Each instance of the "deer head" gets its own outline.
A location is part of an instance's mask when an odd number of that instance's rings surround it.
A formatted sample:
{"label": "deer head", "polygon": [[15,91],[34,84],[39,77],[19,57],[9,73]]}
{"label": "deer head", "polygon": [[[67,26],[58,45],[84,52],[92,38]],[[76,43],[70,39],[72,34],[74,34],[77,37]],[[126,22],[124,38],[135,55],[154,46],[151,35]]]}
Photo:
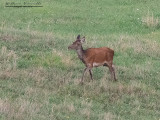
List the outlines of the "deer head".
{"label": "deer head", "polygon": [[82,45],[85,41],[85,37],[84,36],[81,40],[80,37],[80,35],[78,35],[76,41],[72,43],[74,44],[72,44],[67,48],[70,49],[76,50],[81,49]]}

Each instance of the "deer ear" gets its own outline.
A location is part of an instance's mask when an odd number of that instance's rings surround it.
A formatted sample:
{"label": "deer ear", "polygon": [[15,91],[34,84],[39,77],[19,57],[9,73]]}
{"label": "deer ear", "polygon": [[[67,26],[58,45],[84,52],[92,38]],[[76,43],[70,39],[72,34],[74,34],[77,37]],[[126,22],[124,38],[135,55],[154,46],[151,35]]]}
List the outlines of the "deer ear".
{"label": "deer ear", "polygon": [[79,36],[78,34],[77,39],[80,39],[80,35]]}
{"label": "deer ear", "polygon": [[84,36],[81,40],[81,43],[84,43],[85,42],[85,38]]}

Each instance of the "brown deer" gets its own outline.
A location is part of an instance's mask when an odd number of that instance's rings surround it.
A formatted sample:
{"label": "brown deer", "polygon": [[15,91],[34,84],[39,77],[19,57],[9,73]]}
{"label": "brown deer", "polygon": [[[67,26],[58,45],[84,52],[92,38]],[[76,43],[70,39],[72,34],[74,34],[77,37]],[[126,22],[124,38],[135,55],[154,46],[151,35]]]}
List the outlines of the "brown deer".
{"label": "brown deer", "polygon": [[79,36],[78,34],[77,39],[73,44],[68,47],[68,49],[72,49],[76,50],[77,53],[80,60],[85,64],[86,68],[85,68],[81,79],[81,83],[83,83],[83,79],[86,72],[89,71],[90,75],[92,81],[93,80],[92,75],[92,68],[94,67],[103,66],[107,66],[109,69],[111,75],[111,79],[114,79],[116,81],[114,65],[113,66],[113,61],[114,51],[111,49],[106,47],[96,48],[89,48],[85,50],[83,49],[82,44],[83,42],[84,44],[85,38],[84,36],[81,40],[80,35]]}

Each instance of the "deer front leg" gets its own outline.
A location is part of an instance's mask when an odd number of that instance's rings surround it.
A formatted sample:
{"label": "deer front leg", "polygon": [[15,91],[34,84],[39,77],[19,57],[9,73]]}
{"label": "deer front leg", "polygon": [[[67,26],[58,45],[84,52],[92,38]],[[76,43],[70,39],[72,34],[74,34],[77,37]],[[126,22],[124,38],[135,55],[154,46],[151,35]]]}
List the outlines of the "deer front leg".
{"label": "deer front leg", "polygon": [[92,82],[93,80],[91,68],[89,71]]}
{"label": "deer front leg", "polygon": [[89,71],[90,75],[92,81],[93,80],[92,75],[91,68],[90,67],[86,67],[83,72],[81,80],[81,83],[83,83],[84,76],[87,71]]}
{"label": "deer front leg", "polygon": [[82,84],[83,82],[84,76],[87,70],[87,68],[85,68],[82,75],[81,82]]}

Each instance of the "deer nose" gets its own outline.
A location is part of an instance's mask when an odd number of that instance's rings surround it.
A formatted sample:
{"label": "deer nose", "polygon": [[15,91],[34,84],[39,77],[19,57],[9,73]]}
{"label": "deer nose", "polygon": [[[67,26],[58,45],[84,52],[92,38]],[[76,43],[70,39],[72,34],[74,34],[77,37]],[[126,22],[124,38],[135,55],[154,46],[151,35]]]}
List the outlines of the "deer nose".
{"label": "deer nose", "polygon": [[67,48],[70,49],[70,46]]}

